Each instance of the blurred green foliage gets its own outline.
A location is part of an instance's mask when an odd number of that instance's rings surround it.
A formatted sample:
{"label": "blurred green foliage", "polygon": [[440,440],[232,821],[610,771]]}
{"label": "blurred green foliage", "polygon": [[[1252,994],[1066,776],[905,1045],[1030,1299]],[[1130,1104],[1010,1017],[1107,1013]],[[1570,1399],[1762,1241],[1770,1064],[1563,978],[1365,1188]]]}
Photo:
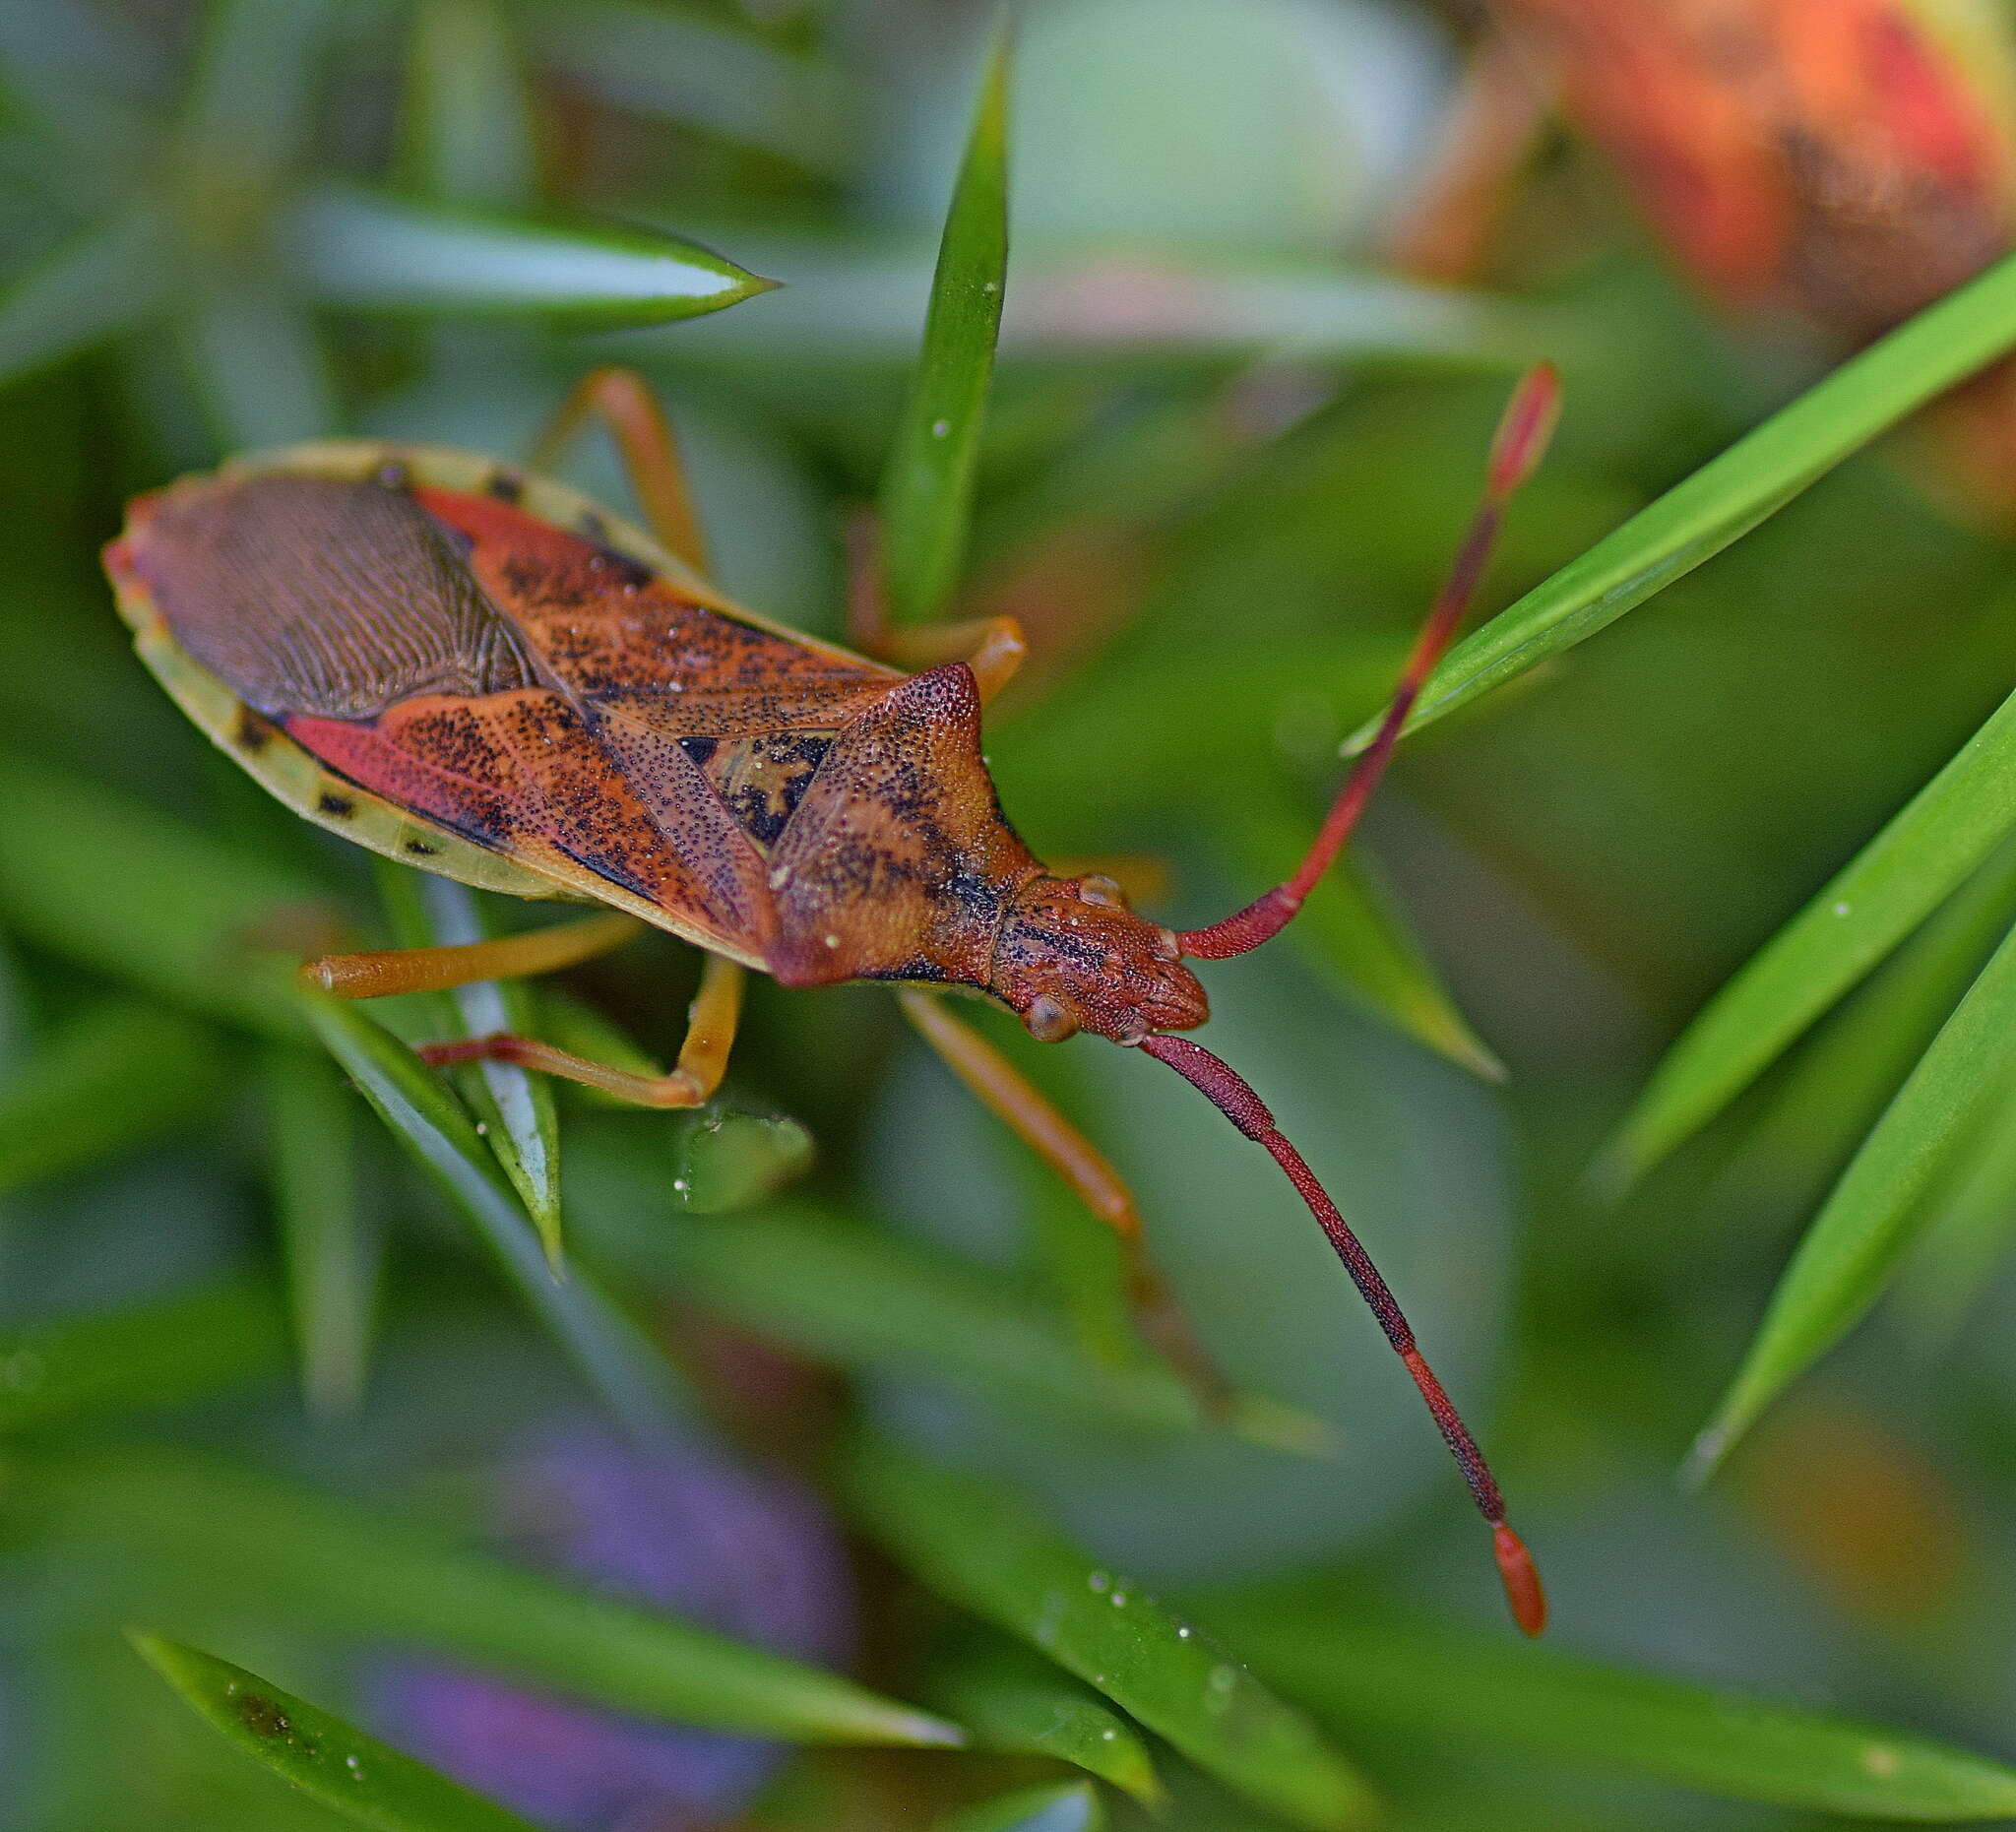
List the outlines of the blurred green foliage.
{"label": "blurred green foliage", "polygon": [[[2016,334],[2016,270],[1997,270],[1826,380],[1713,324],[1604,199],[1548,165],[1494,291],[1424,288],[1378,271],[1373,236],[1447,92],[1447,19],[1405,0],[1040,0],[988,78],[993,9],[912,0],[37,0],[0,23],[0,1826],[301,1829],[342,1821],[211,1736],[133,1655],[128,1625],[201,1710],[255,1674],[334,1750],[375,1750],[369,1662],[413,1649],[631,1716],[760,1733],[800,1748],[734,1820],[758,1828],[1390,1825],[1675,1828],[2016,1817],[2008,1630],[2016,1605],[2016,1388],[1994,1344],[2016,1305],[2009,1037],[2008,542],[1945,518],[1871,437]],[[1412,739],[1354,861],[1282,947],[1212,971],[1213,1042],[1263,1093],[1371,1245],[1495,1459],[1555,1594],[1557,1651],[1513,1644],[1441,1448],[1308,1218],[1252,1148],[1167,1076],[1091,1042],[1040,1051],[1003,1017],[977,1019],[1135,1182],[1153,1255],[1241,1396],[1225,1421],[1116,1328],[1118,1264],[1104,1236],[914,1042],[877,987],[791,994],[759,979],[724,1094],[696,1117],[627,1111],[510,1073],[436,1075],[410,1044],[508,1018],[606,1059],[669,1060],[697,976],[691,951],[656,936],[552,983],[367,1009],[296,996],[289,962],[336,927],[385,943],[525,922],[505,901],[396,882],[270,803],[180,720],[131,658],[94,560],[127,496],[243,446],[346,431],[520,454],[584,368],[634,362],[671,404],[724,587],[763,611],[836,635],[843,515],[881,494],[907,611],[1015,610],[1035,655],[988,724],[1004,804],[1045,856],[1153,855],[1171,922],[1219,916],[1292,860],[1436,584],[1510,375],[1544,354],[1567,375],[1558,449],[1511,518],[1483,628],[1423,711],[1457,716]],[[521,1429],[598,1405],[657,1458],[703,1433],[800,1472],[866,1537],[850,1577],[867,1632],[846,1675],[556,1573],[500,1537],[478,1495]],[[1754,1432],[1702,1493],[1671,1478],[1773,1305],[1737,1397]],[[374,1824],[486,1824],[419,1772]],[[587,441],[567,474],[631,514],[613,452]],[[967,293],[914,370],[934,270]],[[1665,1046],[1728,983],[1639,1100]]]}

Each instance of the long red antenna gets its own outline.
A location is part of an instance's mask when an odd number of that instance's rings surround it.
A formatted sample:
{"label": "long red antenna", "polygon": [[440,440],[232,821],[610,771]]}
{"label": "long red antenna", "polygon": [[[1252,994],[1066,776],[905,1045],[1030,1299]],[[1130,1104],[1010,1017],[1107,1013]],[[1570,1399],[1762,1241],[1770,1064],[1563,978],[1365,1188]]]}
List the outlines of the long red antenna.
{"label": "long red antenna", "polygon": [[1155,1033],[1138,1045],[1177,1071],[1209,1098],[1244,1135],[1262,1145],[1283,1169],[1321,1227],[1423,1398],[1480,1512],[1493,1531],[1495,1557],[1512,1614],[1526,1635],[1538,1636],[1545,1624],[1546,1599],[1533,1559],[1519,1536],[1506,1524],[1502,1493],[1480,1450],[1418,1347],[1411,1326],[1382,1275],[1295,1147],[1281,1133],[1272,1114],[1247,1082],[1221,1059],[1187,1037]]}
{"label": "long red antenna", "polygon": [[1178,933],[1182,954],[1212,961],[1240,955],[1260,946],[1286,926],[1344,847],[1389,763],[1402,729],[1431,672],[1452,640],[1486,566],[1506,504],[1541,463],[1559,411],[1559,378],[1552,364],[1542,363],[1523,377],[1503,413],[1490,451],[1484,491],[1448,575],[1427,615],[1376,735],[1349,772],[1314,843],[1294,875],[1230,916],[1202,929]]}

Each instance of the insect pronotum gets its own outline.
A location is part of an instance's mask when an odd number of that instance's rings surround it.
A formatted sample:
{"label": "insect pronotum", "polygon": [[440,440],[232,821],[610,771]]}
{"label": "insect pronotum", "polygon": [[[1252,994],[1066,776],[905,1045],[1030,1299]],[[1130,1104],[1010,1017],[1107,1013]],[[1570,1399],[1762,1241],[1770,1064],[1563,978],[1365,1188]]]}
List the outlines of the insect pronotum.
{"label": "insect pronotum", "polygon": [[[1021,659],[1021,635],[1009,622],[891,632],[868,590],[854,593],[854,627],[864,642],[915,664],[957,643],[973,654],[911,673],[779,627],[728,602],[710,587],[669,431],[642,384],[622,370],[591,374],[563,408],[555,438],[598,411],[617,434],[662,540],[655,542],[544,476],[440,448],[327,442],[256,456],[135,501],[105,562],[141,654],[184,711],[266,787],[307,818],[404,861],[495,891],[595,903],[618,914],[467,946],[333,956],[305,964],[303,979],[325,991],[360,998],[555,969],[614,946],[647,921],[708,951],[691,1026],[672,1073],[647,1077],[588,1061],[536,1040],[503,1035],[430,1048],[431,1062],[503,1059],[662,1107],[700,1105],[724,1074],[747,968],[799,987],[862,979],[897,982],[912,1020],[961,1077],[1126,1235],[1136,1232],[1131,1197],[1097,1150],[935,995],[953,987],[1004,1003],[1043,1042],[1085,1031],[1166,1062],[1279,1163],[1322,1228],[1419,1390],[1493,1534],[1498,1566],[1519,1626],[1537,1634],[1546,1611],[1539,1579],[1480,1451],[1425,1360],[1389,1288],[1294,1146],[1237,1072],[1184,1034],[1208,1018],[1206,993],[1185,963],[1247,953],[1284,928],[1347,841],[1482,572],[1505,502],[1540,461],[1556,411],[1557,381],[1544,366],[1518,386],[1493,445],[1482,500],[1373,742],[1355,763],[1295,876],[1219,923],[1179,934],[1133,915],[1111,879],[1049,873],[1006,823],[979,749],[979,707]],[[1159,1297],[1142,1265],[1144,1321],[1158,1322]]]}

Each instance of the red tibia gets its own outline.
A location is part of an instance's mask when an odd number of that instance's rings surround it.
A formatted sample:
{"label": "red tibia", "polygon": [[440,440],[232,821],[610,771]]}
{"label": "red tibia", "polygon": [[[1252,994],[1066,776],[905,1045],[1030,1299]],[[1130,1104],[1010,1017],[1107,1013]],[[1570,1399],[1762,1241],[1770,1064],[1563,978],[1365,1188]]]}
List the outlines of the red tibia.
{"label": "red tibia", "polygon": [[1403,728],[1428,677],[1452,640],[1487,563],[1506,502],[1533,473],[1543,455],[1558,413],[1559,382],[1553,366],[1544,363],[1524,377],[1501,417],[1488,460],[1484,493],[1446,579],[1427,615],[1375,737],[1353,765],[1311,848],[1294,876],[1229,916],[1205,928],[1177,935],[1182,954],[1199,959],[1227,959],[1256,949],[1286,926],[1342,851],[1388,765]]}
{"label": "red tibia", "polygon": [[1269,1109],[1243,1078],[1206,1048],[1184,1036],[1157,1033],[1138,1045],[1181,1074],[1211,1100],[1245,1136],[1262,1145],[1283,1169],[1314,1216],[1418,1389],[1481,1514],[1492,1527],[1498,1566],[1515,1620],[1526,1634],[1538,1635],[1545,1620],[1545,1600],[1532,1558],[1516,1534],[1505,1524],[1502,1494],[1477,1443],[1416,1344],[1414,1333],[1384,1278],[1297,1150],[1279,1129]]}

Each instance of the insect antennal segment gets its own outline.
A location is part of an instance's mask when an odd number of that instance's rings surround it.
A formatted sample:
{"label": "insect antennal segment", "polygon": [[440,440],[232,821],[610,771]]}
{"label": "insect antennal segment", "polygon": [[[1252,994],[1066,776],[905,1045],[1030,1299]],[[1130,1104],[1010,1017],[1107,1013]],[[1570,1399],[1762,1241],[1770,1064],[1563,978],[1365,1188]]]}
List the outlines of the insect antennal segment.
{"label": "insect antennal segment", "polygon": [[1139,1047],[1173,1068],[1215,1104],[1242,1134],[1265,1148],[1286,1173],[1320,1226],[1418,1388],[1460,1470],[1479,1510],[1492,1530],[1496,1561],[1514,1620],[1527,1635],[1538,1635],[1544,1626],[1547,1606],[1537,1570],[1521,1538],[1506,1523],[1502,1492],[1475,1439],[1416,1343],[1413,1330],[1386,1281],[1304,1159],[1281,1131],[1269,1109],[1243,1078],[1204,1046],[1185,1037],[1158,1035],[1143,1040]]}
{"label": "insect antennal segment", "polygon": [[1199,959],[1228,959],[1256,949],[1286,926],[1344,848],[1386,769],[1406,724],[1433,668],[1449,646],[1489,561],[1506,504],[1539,466],[1558,415],[1559,378],[1551,364],[1541,364],[1522,378],[1501,417],[1490,451],[1483,493],[1444,583],[1430,608],[1374,738],[1348,774],[1313,845],[1292,877],[1225,919],[1178,936],[1181,953]]}

